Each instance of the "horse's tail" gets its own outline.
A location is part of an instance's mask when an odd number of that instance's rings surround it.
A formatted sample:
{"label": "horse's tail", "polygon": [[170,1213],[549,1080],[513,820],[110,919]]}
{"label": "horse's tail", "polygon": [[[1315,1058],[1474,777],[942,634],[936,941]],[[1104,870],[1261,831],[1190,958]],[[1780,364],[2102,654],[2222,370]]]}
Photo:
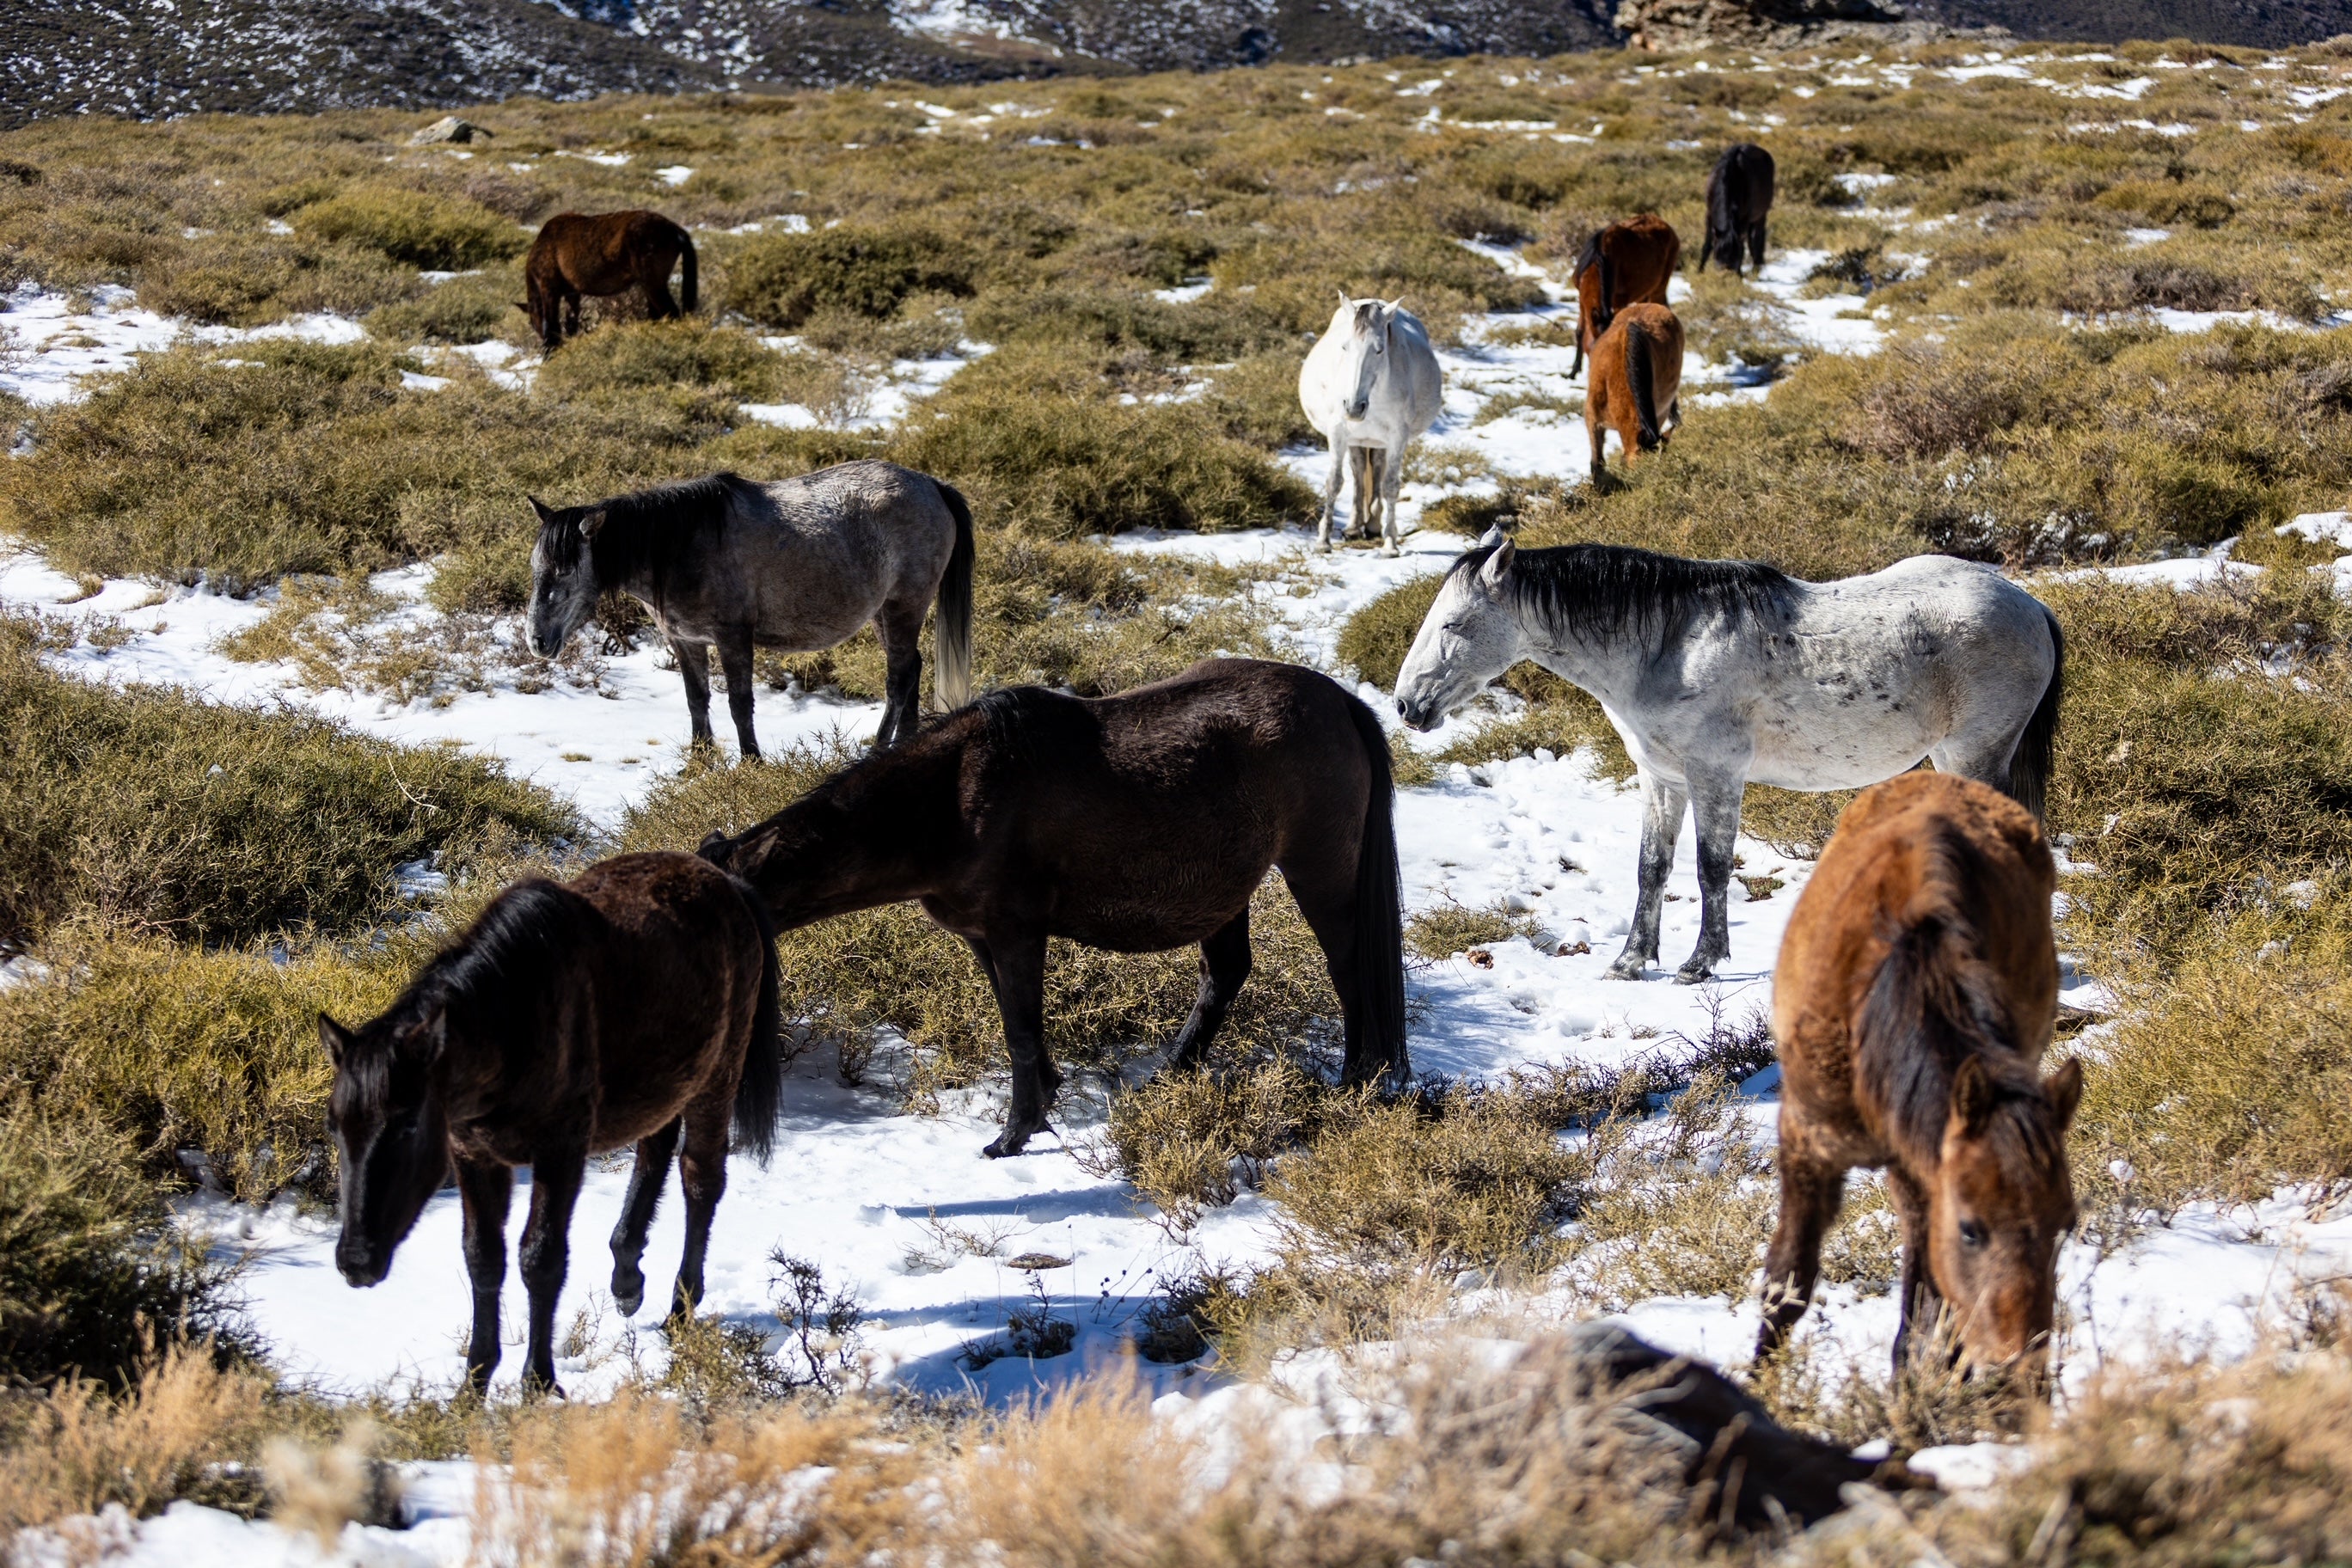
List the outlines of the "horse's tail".
{"label": "horse's tail", "polygon": [[2065,654],[2063,630],[2053,612],[2042,605],[2051,637],[2053,661],[2048,682],[2018,744],[2010,769],[2009,793],[2040,820],[2045,818],[2046,796],[2054,754],[2054,737],[2063,700]]}
{"label": "horse's tail", "polygon": [[1638,450],[1648,452],[1658,450],[1661,441],[1653,368],[1650,354],[1652,342],[1637,319],[1628,319],[1624,331],[1626,374],[1636,416]]}
{"label": "horse's tail", "polygon": [[781,1112],[783,1061],[777,932],[766,905],[750,885],[730,872],[728,879],[751,918],[759,935],[761,971],[751,1036],[747,1046],[732,1108],[735,1147],[765,1165],[772,1152],[776,1124]]}
{"label": "horse's tail", "polygon": [[681,298],[683,310],[688,312],[696,311],[698,305],[698,253],[690,235],[681,226],[674,226],[681,251]]}
{"label": "horse's tail", "polygon": [[1606,248],[1599,248],[1597,262],[1599,277],[1599,302],[1594,321],[1595,332],[1606,332],[1613,322],[1615,284],[1613,265]]}
{"label": "horse's tail", "polygon": [[955,488],[940,482],[938,487],[954,519],[956,535],[950,556],[938,587],[934,620],[934,687],[942,708],[950,710],[963,706],[971,700],[974,567],[975,551],[972,517],[966,500]]}
{"label": "horse's tail", "polygon": [[1405,1088],[1411,1070],[1406,1039],[1401,884],[1393,816],[1393,784],[1388,739],[1376,715],[1352,694],[1345,698],[1361,742],[1371,777],[1357,868],[1353,947],[1357,996],[1351,1000],[1361,1021],[1360,1036],[1368,1057],[1386,1063],[1391,1090]]}

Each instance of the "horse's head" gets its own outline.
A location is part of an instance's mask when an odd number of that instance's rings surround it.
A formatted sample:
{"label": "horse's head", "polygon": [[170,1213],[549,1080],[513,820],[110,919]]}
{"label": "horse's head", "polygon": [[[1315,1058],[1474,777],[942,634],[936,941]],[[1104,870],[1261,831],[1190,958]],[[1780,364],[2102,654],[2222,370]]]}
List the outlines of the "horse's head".
{"label": "horse's head", "polygon": [[2072,1060],[2038,1083],[2004,1082],[1977,1056],[1969,1056],[1955,1072],[1938,1173],[1929,1187],[1927,1261],[1931,1276],[1948,1307],[1963,1360],[1976,1365],[2013,1365],[2037,1384],[2046,1375],[2047,1350],[2054,1317],[2056,1249],[2077,1218],[2064,1141],[2084,1089],[2081,1065]]}
{"label": "horse's head", "polygon": [[530,500],[541,525],[531,553],[532,587],[529,632],[533,648],[543,658],[553,658],[594,612],[599,587],[593,558],[593,541],[605,515],[600,507],[552,509],[532,497]]}
{"label": "horse's head", "polygon": [[1508,597],[1517,547],[1496,528],[1448,572],[1402,667],[1395,686],[1396,706],[1406,725],[1422,731],[1432,729],[1526,655],[1526,638]]}
{"label": "horse's head", "polygon": [[1362,420],[1370,410],[1373,395],[1391,352],[1392,329],[1402,301],[1349,298],[1342,289],[1340,308],[1335,312],[1333,326],[1340,334],[1343,372],[1340,379],[1347,391],[1343,410],[1349,420]]}
{"label": "horse's head", "polygon": [[436,1005],[426,1011],[404,1006],[352,1032],[321,1013],[319,1022],[320,1040],[336,1069],[328,1111],[341,1167],[340,1217],[336,1265],[349,1284],[362,1288],[379,1284],[388,1272],[394,1254],[448,1173],[446,1122],[432,1081],[446,1041],[446,1010]]}

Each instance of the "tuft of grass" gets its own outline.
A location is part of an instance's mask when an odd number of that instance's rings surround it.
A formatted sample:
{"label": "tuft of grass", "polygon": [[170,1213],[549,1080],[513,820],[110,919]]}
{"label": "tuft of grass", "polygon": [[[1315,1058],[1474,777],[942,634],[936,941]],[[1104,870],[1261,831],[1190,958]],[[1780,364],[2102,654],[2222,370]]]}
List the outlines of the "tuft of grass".
{"label": "tuft of grass", "polygon": [[375,251],[391,260],[421,269],[457,271],[509,259],[525,250],[530,239],[513,222],[475,202],[394,187],[358,184],[342,186],[335,195],[292,210],[289,220],[298,232],[327,242]]}
{"label": "tuft of grass", "polygon": [[1502,900],[1475,908],[1450,902],[1410,913],[1403,925],[1406,949],[1426,962],[1443,962],[1469,950],[1517,937],[1534,937],[1541,928],[1532,916],[1514,911]]}
{"label": "tuft of grass", "polygon": [[[444,854],[458,858],[491,838],[550,840],[583,833],[577,815],[536,787],[509,779],[498,765],[440,748],[405,748],[355,735],[331,721],[290,710],[261,711],[202,701],[172,689],[98,687],[51,672],[24,643],[0,646],[0,721],[10,740],[0,758],[0,791],[12,804],[0,821],[0,942],[18,946],[69,915],[92,913],[178,937],[236,943],[296,925],[341,929],[378,917],[394,902],[391,874],[395,866]],[[31,641],[37,628],[15,618],[0,623],[0,635]]]}
{"label": "tuft of grass", "polygon": [[1354,669],[1360,679],[1385,689],[1392,689],[1415,636],[1435,598],[1443,577],[1433,575],[1409,581],[1377,596],[1351,615],[1341,629],[1335,650],[1339,663]]}
{"label": "tuft of grass", "polygon": [[845,226],[807,235],[775,235],[756,239],[732,252],[727,274],[727,305],[761,324],[788,331],[800,327],[819,312],[833,310],[883,321],[894,316],[910,297],[925,293],[971,296],[979,267],[977,257],[965,243],[919,225]]}

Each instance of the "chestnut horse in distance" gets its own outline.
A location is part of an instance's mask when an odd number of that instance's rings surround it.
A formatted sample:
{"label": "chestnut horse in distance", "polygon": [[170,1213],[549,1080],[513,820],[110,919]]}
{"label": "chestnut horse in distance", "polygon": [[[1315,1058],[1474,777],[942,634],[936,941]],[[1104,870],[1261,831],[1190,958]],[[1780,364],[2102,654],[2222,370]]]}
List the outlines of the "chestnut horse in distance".
{"label": "chestnut horse in distance", "polygon": [[1584,414],[1591,446],[1591,473],[1596,484],[1605,477],[1604,445],[1609,430],[1618,433],[1622,456],[1629,464],[1638,454],[1659,451],[1679,424],[1679,382],[1685,353],[1685,333],[1677,318],[1663,304],[1642,302],[1623,308],[1594,345]]}
{"label": "chestnut horse in distance", "polygon": [[637,208],[595,216],[562,212],[544,222],[525,259],[526,310],[548,352],[577,331],[583,296],[608,297],[640,289],[650,320],[678,318],[681,307],[669,292],[670,273],[682,265],[681,290],[685,312],[698,308],[698,258],[693,242],[685,228],[656,213]]}
{"label": "chestnut horse in distance", "polygon": [[1774,1352],[1807,1307],[1819,1274],[1821,1248],[1852,1166],[1884,1166],[1903,1227],[1902,1325],[1894,1352],[1898,1374],[1922,1328],[1931,1336],[1946,1310],[1959,1357],[1970,1364],[2011,1366],[2037,1388],[2046,1381],[2058,1244],[2077,1219],[2064,1140],[2083,1091],[2082,1066],[2073,1059],[2045,1078],[2039,1070],[2055,1020],[2057,970],[2052,921],[2053,859],[2034,815],[1998,790],[1952,773],[1911,772],[1864,791],[1845,812],[1790,920],[1776,971],[1772,1021],[1783,1073],[1779,1128],[1780,1217],[1766,1265],[1759,1357]]}
{"label": "chestnut horse in distance", "polygon": [[1622,309],[1637,301],[1665,305],[1668,284],[1679,262],[1681,248],[1677,233],[1656,215],[1643,214],[1601,228],[1590,238],[1577,260],[1573,273],[1579,305],[1577,346],[1571,374],[1582,374],[1585,358]]}

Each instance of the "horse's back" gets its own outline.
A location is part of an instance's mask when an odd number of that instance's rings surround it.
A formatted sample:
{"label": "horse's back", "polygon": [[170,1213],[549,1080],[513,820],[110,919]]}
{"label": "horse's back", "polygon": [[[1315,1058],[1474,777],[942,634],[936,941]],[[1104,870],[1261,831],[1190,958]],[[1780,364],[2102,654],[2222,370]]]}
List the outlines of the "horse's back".
{"label": "horse's back", "polygon": [[720,566],[754,602],[751,611],[763,646],[828,647],[863,626],[887,603],[928,604],[956,543],[957,523],[941,485],[929,475],[877,459],[862,459],[789,479],[749,484],[719,547],[729,557]]}
{"label": "horse's back", "polygon": [[1774,973],[1773,1025],[1791,1100],[1822,1107],[1852,1104],[1856,1019],[1883,963],[1902,934],[1929,921],[1965,935],[2010,990],[2021,1052],[2036,1060],[2048,1043],[2057,981],[2051,910],[2056,871],[2046,838],[2030,812],[1987,784],[1949,773],[1916,770],[1864,790],[1844,812],[1790,918]]}

